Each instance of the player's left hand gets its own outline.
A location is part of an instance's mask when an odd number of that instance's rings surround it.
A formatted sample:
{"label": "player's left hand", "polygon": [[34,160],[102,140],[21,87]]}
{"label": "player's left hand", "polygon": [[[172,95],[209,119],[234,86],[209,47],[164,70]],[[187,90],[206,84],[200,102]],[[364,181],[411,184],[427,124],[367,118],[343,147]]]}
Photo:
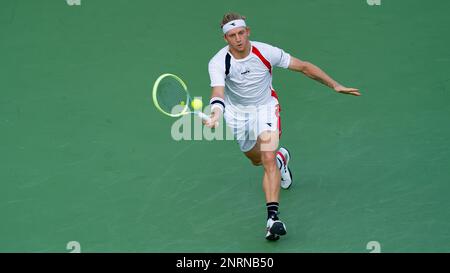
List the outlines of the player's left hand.
{"label": "player's left hand", "polygon": [[353,88],[348,88],[341,85],[339,85],[334,88],[334,89],[336,92],[344,94],[348,94],[356,96],[360,96],[361,95],[359,91],[359,89]]}

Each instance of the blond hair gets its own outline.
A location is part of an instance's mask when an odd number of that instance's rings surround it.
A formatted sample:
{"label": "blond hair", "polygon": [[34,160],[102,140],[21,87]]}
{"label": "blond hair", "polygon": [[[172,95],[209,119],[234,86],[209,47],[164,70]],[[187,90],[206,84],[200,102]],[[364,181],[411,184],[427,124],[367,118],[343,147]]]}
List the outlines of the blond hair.
{"label": "blond hair", "polygon": [[245,20],[246,20],[246,17],[239,14],[238,13],[230,12],[231,13],[226,13],[223,17],[220,27],[223,28],[224,25],[231,21],[240,19]]}

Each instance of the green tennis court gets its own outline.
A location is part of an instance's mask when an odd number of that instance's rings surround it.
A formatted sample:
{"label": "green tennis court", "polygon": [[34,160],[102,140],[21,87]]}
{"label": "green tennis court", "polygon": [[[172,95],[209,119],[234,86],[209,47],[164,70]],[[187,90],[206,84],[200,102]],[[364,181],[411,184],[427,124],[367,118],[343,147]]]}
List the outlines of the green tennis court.
{"label": "green tennis court", "polygon": [[[0,6],[0,252],[71,252],[68,242],[78,242],[83,252],[369,252],[368,243],[375,240],[383,252],[450,252],[450,70],[448,1],[382,0],[380,5],[369,6],[366,0],[333,1],[329,0],[231,1],[167,1],[81,0],[80,5],[68,5],[65,0],[4,0]],[[265,202],[261,184],[262,171],[242,155],[235,141],[174,141],[170,135],[174,119],[161,115],[152,104],[151,87],[161,73],[173,73],[183,78],[193,95],[209,100],[208,60],[225,44],[219,26],[223,13],[235,11],[247,16],[252,40],[270,43],[299,58],[313,62],[343,84],[360,88],[362,97],[342,96],[298,73],[280,69],[274,70],[274,86],[279,94],[283,131],[281,142],[292,154],[291,167],[295,181],[290,190],[281,192],[280,210],[289,234],[274,244],[265,240]]]}

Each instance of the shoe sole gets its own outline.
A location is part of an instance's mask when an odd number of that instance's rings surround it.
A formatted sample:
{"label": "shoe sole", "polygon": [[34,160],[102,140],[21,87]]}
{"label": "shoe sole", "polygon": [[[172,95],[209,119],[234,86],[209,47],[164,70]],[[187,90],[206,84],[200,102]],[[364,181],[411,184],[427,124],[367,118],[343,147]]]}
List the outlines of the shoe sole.
{"label": "shoe sole", "polygon": [[288,166],[288,170],[291,180],[291,182],[288,187],[284,188],[282,188],[286,190],[290,188],[293,183],[293,178],[292,173],[289,167]]}
{"label": "shoe sole", "polygon": [[[291,182],[287,188],[282,188],[286,190],[290,188],[293,183],[293,176],[291,171],[289,167],[288,166],[289,175],[290,173]],[[288,149],[284,147],[281,147],[286,150],[289,156],[289,160],[286,160],[289,162],[291,159],[291,155]]]}
{"label": "shoe sole", "polygon": [[272,226],[269,231],[272,235],[285,235],[287,233],[285,227],[283,223],[279,222],[274,222]]}
{"label": "shoe sole", "polygon": [[276,241],[280,239],[280,236],[275,234],[270,234],[266,236],[266,239],[270,241]]}
{"label": "shoe sole", "polygon": [[283,147],[280,147],[286,150],[289,156],[288,155],[289,159],[287,161],[289,162],[291,160],[291,156],[289,150],[287,148]]}

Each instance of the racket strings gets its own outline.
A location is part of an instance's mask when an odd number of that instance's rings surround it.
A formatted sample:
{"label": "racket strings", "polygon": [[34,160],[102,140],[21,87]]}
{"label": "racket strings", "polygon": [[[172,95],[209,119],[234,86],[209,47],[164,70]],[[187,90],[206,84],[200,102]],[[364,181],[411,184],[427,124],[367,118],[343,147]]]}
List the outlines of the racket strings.
{"label": "racket strings", "polygon": [[163,111],[170,114],[175,115],[180,114],[185,111],[188,104],[188,95],[186,91],[180,83],[175,79],[169,77],[162,80],[159,84],[158,88],[157,97],[158,103]]}

